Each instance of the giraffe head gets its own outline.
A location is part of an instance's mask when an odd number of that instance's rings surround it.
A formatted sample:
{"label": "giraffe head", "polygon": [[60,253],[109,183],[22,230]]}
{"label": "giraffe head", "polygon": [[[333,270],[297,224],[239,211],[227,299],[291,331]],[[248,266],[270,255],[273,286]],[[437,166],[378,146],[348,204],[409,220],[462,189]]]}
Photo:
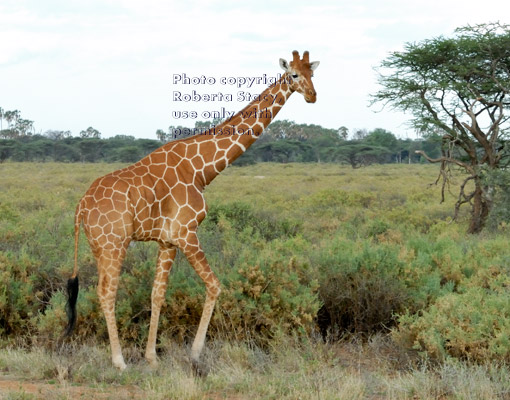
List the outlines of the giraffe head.
{"label": "giraffe head", "polygon": [[290,84],[290,89],[302,94],[308,103],[315,103],[316,99],[316,92],[311,79],[313,75],[313,71],[318,67],[320,61],[309,62],[309,52],[305,51],[301,60],[299,54],[296,50],[293,53],[293,60],[289,63],[284,59],[280,59],[280,65],[283,70],[287,72]]}

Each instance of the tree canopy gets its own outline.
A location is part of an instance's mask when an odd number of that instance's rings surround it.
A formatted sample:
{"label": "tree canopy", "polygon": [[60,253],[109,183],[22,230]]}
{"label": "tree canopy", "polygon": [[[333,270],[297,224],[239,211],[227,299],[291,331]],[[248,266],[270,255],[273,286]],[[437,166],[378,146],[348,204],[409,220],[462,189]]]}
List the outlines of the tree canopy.
{"label": "tree canopy", "polygon": [[[508,162],[507,139],[509,124],[508,116],[510,81],[510,30],[508,25],[491,23],[458,28],[452,38],[442,36],[417,43],[407,43],[403,51],[392,53],[381,63],[379,81],[382,88],[373,95],[373,103],[380,103],[412,114],[411,124],[424,136],[432,135],[442,135],[442,155],[435,159],[423,151],[419,151],[428,161],[441,163],[440,175],[443,179],[443,192],[447,185],[449,168],[455,166],[462,168],[468,175],[460,187],[456,215],[461,205],[467,203],[471,205],[472,218],[469,232],[479,232],[483,227],[492,205],[491,188],[484,183],[484,172],[500,168]],[[468,182],[474,182],[473,189],[468,189]]]}

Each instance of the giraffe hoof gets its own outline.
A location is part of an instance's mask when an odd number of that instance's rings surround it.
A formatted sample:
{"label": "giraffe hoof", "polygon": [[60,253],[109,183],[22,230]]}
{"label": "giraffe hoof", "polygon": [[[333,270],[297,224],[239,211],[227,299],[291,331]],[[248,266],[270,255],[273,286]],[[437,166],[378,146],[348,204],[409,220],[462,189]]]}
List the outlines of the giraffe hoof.
{"label": "giraffe hoof", "polygon": [[156,369],[158,367],[159,363],[156,357],[146,357],[146,360],[151,368]]}
{"label": "giraffe hoof", "polygon": [[127,366],[124,361],[125,360],[114,360],[113,362],[114,366],[120,370],[120,371],[124,371],[127,367]]}
{"label": "giraffe hoof", "polygon": [[121,372],[125,370],[127,367],[128,366],[124,363],[125,364],[115,364],[115,367],[121,371]]}

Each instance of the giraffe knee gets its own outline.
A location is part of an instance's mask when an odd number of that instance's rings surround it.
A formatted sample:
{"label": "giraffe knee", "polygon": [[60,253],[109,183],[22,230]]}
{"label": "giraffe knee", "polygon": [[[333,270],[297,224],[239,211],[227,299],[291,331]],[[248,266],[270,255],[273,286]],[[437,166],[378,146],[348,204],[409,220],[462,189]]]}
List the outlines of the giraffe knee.
{"label": "giraffe knee", "polygon": [[151,301],[154,306],[160,307],[164,304],[165,300],[165,292],[162,290],[153,290],[151,296]]}
{"label": "giraffe knee", "polygon": [[217,299],[221,292],[221,288],[220,283],[218,279],[215,279],[215,281],[211,283],[208,283],[206,287],[208,297],[212,298],[213,300]]}

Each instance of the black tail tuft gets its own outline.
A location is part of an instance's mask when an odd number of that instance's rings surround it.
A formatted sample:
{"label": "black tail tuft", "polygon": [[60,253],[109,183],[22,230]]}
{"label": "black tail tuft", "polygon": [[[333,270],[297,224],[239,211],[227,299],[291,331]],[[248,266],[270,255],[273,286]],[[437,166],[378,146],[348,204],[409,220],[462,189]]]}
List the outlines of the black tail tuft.
{"label": "black tail tuft", "polygon": [[64,336],[69,336],[72,332],[76,323],[77,315],[76,310],[76,306],[79,289],[79,284],[78,275],[74,278],[70,278],[67,283],[68,300],[66,306],[66,311],[68,318],[68,324]]}

